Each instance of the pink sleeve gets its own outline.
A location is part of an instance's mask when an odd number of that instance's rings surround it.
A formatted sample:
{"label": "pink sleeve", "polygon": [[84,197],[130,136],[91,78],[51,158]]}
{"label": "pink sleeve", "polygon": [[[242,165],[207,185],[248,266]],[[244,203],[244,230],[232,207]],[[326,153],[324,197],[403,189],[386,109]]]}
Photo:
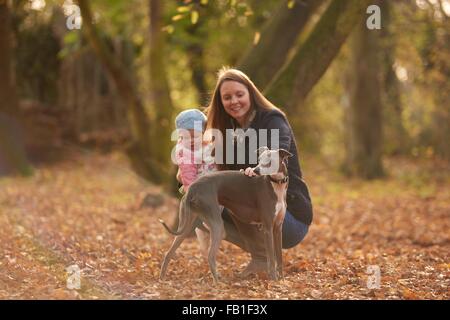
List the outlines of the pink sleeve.
{"label": "pink sleeve", "polygon": [[[196,180],[198,175],[197,165],[193,163],[184,163],[187,162],[194,162],[192,161],[183,161],[183,150],[179,148],[179,152],[177,152],[177,160],[179,168],[180,175],[184,190],[187,191],[188,188],[190,184]],[[188,153],[184,156],[187,156],[189,159],[191,155],[192,154]]]}
{"label": "pink sleeve", "polygon": [[185,191],[188,189],[189,185],[197,179],[197,166],[194,164],[180,164],[179,169],[180,167],[180,171],[182,183]]}

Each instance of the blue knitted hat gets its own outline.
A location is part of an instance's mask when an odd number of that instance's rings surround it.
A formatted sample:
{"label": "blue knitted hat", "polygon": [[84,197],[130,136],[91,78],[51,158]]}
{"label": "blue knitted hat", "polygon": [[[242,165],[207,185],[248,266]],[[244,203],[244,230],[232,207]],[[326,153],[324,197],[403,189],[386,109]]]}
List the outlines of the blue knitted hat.
{"label": "blue knitted hat", "polygon": [[188,109],[179,113],[175,120],[176,128],[179,129],[183,129],[187,130],[192,129],[199,131],[203,131],[204,124],[205,124],[207,119],[204,113],[196,109]]}

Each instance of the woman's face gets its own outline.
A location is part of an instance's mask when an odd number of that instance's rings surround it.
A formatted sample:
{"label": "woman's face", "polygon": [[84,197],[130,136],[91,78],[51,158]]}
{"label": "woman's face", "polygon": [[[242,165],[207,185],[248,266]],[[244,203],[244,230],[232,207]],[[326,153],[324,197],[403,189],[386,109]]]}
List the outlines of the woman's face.
{"label": "woman's face", "polygon": [[246,86],[238,82],[229,80],[222,83],[220,90],[220,97],[226,113],[236,120],[241,126],[245,120],[247,115],[251,108],[249,92]]}

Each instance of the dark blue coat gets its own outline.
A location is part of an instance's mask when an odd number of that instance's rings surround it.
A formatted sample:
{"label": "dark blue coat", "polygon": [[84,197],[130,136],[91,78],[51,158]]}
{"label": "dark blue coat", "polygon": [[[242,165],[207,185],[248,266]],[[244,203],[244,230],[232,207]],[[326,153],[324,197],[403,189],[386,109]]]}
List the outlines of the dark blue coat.
{"label": "dark blue coat", "polygon": [[[257,148],[264,146],[271,148],[270,129],[279,129],[279,148],[287,150],[294,156],[289,158],[287,167],[289,176],[289,182],[287,194],[287,209],[296,219],[310,226],[313,216],[312,204],[307,185],[302,178],[302,174],[300,166],[296,142],[292,129],[283,114],[277,110],[258,110],[249,127],[255,129],[257,133],[259,129],[267,129],[269,135],[266,143],[258,138],[258,143]],[[255,162],[250,158],[249,154],[257,150],[250,150],[249,145],[249,139],[244,136],[240,139],[236,136],[235,151],[235,159],[234,164],[227,165],[227,169],[234,170],[244,169],[248,167],[255,167]],[[237,157],[238,141],[245,141],[246,148],[245,163],[241,164],[237,164]],[[235,123],[230,126],[234,127]]]}

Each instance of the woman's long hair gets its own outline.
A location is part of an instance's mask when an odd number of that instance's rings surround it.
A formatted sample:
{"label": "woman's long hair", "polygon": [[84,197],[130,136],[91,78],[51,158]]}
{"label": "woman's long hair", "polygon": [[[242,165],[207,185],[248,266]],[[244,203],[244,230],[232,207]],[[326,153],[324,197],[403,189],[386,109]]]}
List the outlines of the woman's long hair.
{"label": "woman's long hair", "polygon": [[[233,129],[233,118],[226,113],[222,101],[220,91],[222,84],[226,81],[235,81],[242,84],[248,89],[250,101],[250,109],[247,115],[248,117],[252,114],[251,110],[277,110],[284,115],[284,114],[280,109],[275,106],[266,98],[263,95],[249,78],[246,74],[239,70],[227,67],[224,67],[219,70],[217,82],[210,103],[206,109],[207,119],[206,129],[219,129],[224,139],[226,138],[226,129]],[[226,149],[225,147],[227,142],[224,140],[223,147],[223,154],[225,160],[226,158]],[[222,170],[227,169],[226,164],[222,165],[218,164],[219,169]]]}

